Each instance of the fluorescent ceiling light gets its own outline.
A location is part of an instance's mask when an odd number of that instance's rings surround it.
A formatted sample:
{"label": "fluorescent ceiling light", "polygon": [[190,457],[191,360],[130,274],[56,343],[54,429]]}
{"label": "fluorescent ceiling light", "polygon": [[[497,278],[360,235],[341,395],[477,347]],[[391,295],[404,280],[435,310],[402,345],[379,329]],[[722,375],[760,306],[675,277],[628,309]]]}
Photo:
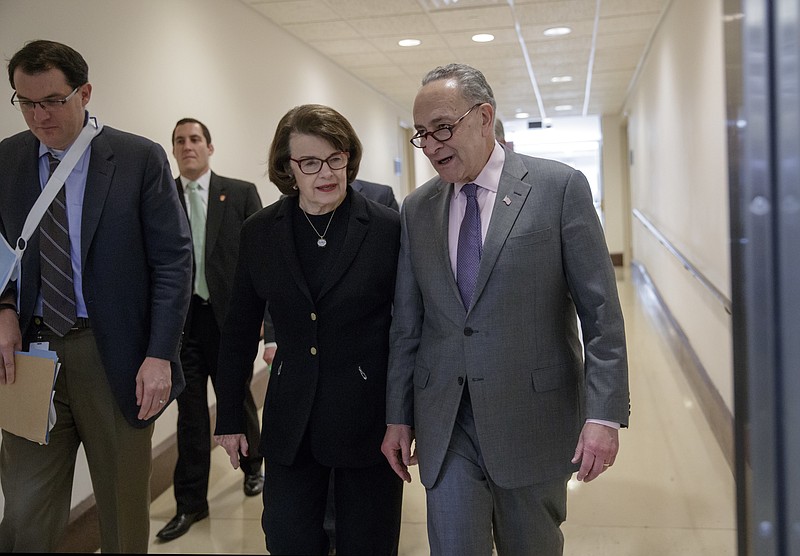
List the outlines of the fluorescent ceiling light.
{"label": "fluorescent ceiling light", "polygon": [[529,117],[529,113],[525,112],[519,112],[515,114],[515,117],[518,119],[525,119]]}
{"label": "fluorescent ceiling light", "polygon": [[410,47],[417,46],[421,44],[421,41],[417,39],[403,39],[398,42],[398,45],[402,47]]}
{"label": "fluorescent ceiling light", "polygon": [[570,82],[573,80],[572,76],[554,76],[549,80],[553,83],[561,83]]}
{"label": "fluorescent ceiling light", "polygon": [[554,107],[555,112],[556,111],[568,111],[573,109],[573,105],[559,105]]}
{"label": "fluorescent ceiling light", "polygon": [[552,27],[554,28],[549,28],[544,31],[544,36],[561,36],[566,35],[572,32],[571,28],[567,27]]}
{"label": "fluorescent ceiling light", "polygon": [[494,35],[486,33],[481,33],[483,34],[477,34],[472,36],[472,40],[475,42],[480,42],[478,43],[486,42],[490,42],[494,40]]}

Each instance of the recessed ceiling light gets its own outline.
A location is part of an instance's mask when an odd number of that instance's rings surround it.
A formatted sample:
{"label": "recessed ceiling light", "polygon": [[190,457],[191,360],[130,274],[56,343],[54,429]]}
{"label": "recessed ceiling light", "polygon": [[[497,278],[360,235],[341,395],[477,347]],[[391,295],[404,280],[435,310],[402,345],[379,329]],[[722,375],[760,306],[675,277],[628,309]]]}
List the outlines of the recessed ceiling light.
{"label": "recessed ceiling light", "polygon": [[515,114],[515,117],[518,119],[525,119],[529,117],[529,113],[525,112],[519,112]]}
{"label": "recessed ceiling light", "polygon": [[573,109],[573,105],[559,105],[554,107],[555,112],[556,111],[568,111]]}
{"label": "recessed ceiling light", "polygon": [[421,41],[417,39],[403,39],[398,42],[398,45],[402,47],[410,47],[417,46],[421,44]]}
{"label": "recessed ceiling light", "polygon": [[472,40],[475,42],[480,42],[478,43],[486,42],[490,42],[494,40],[494,35],[486,33],[481,33],[483,34],[477,34],[472,36]]}
{"label": "recessed ceiling light", "polygon": [[572,32],[571,28],[567,27],[552,27],[554,28],[549,28],[544,31],[544,36],[561,36],[566,35]]}
{"label": "recessed ceiling light", "polygon": [[553,83],[561,83],[570,82],[573,80],[572,76],[554,76],[549,80]]}

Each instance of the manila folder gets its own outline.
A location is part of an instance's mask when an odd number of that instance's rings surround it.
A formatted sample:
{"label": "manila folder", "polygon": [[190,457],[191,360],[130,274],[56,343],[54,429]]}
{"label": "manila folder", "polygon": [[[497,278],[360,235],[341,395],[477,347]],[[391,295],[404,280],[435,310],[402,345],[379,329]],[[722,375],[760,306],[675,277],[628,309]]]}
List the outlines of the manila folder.
{"label": "manila folder", "polygon": [[56,374],[57,362],[50,358],[28,355],[17,352],[15,356],[15,381],[11,384],[0,384],[0,428],[16,435],[41,444],[47,444],[49,428],[48,420]]}

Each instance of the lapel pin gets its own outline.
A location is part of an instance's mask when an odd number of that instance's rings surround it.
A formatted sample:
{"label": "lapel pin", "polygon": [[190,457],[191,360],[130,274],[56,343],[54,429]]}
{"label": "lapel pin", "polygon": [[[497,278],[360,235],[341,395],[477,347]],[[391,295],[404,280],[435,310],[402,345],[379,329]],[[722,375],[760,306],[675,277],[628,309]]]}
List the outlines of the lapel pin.
{"label": "lapel pin", "polygon": [[503,199],[503,202],[506,206],[510,206],[511,202],[510,198],[507,196],[506,195]]}
{"label": "lapel pin", "polygon": [[224,202],[226,198],[226,195],[222,194],[221,194],[219,198],[220,202]]}

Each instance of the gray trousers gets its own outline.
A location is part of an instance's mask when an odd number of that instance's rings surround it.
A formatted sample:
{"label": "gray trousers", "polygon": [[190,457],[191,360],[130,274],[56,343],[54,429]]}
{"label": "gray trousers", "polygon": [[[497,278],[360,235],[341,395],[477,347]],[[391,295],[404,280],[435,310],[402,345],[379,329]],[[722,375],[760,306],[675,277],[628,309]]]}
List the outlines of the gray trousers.
{"label": "gray trousers", "polygon": [[110,389],[91,328],[70,331],[63,339],[44,331],[42,340],[50,342],[50,349],[56,351],[62,364],[55,388],[56,426],[51,430],[49,445],[40,445],[4,431],[0,448],[0,476],[5,502],[3,519],[0,525],[0,552],[55,552],[68,522],[77,449],[82,442],[85,450],[99,517],[102,552],[147,553],[149,537],[149,483],[151,468],[151,442],[154,424],[140,430],[130,426],[124,418]]}
{"label": "gray trousers", "polygon": [[496,545],[498,556],[561,556],[563,552],[563,537],[560,526],[566,517],[566,486],[569,476],[543,483],[515,489],[503,489],[493,482],[485,466],[478,441],[467,387],[462,400],[448,449],[437,481],[427,492],[428,537],[432,556],[489,556]]}

